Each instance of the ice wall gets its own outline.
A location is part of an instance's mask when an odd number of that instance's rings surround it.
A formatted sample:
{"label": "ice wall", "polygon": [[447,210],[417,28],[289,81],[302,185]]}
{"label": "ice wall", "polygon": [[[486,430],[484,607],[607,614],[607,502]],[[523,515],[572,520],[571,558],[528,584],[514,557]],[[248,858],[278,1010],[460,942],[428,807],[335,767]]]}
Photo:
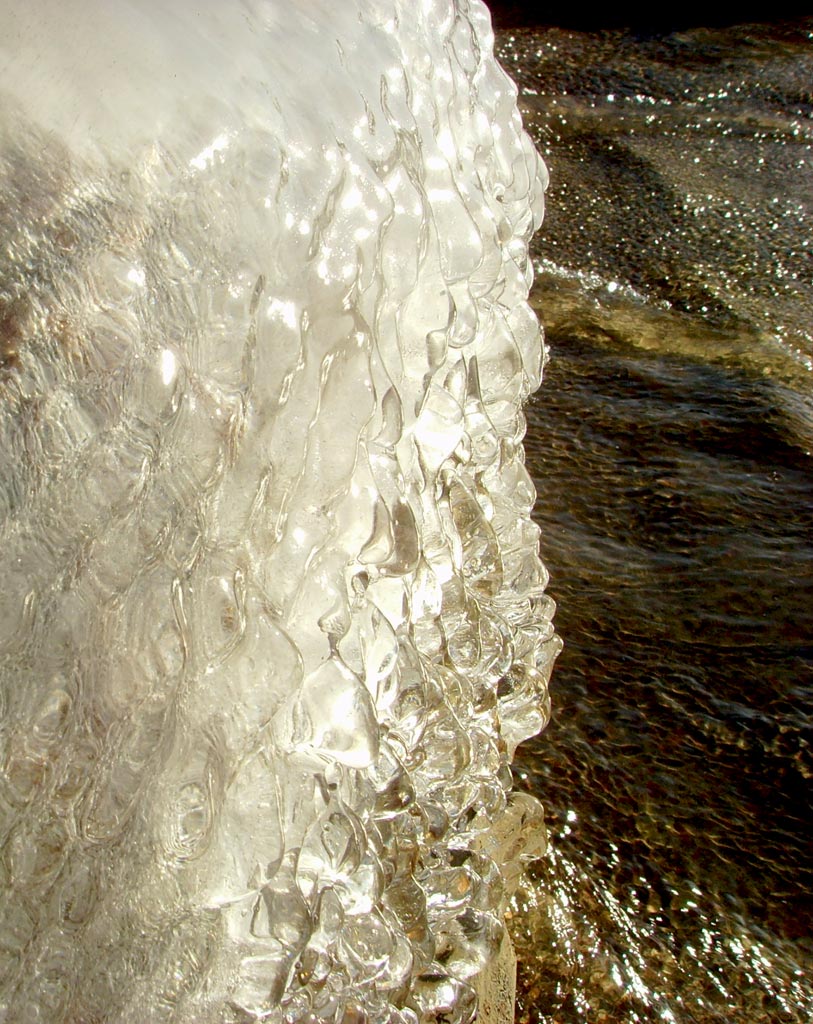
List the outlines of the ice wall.
{"label": "ice wall", "polygon": [[186,3],[4,0],[0,5],[0,887],[0,1020],[64,1022],[378,1021],[469,1020],[475,1007],[471,980],[501,941],[504,891],[542,814],[530,799],[510,795],[514,746],[546,722],[546,678],[558,649],[530,512],[535,494],[523,464],[521,403],[540,382],[544,347],[528,304],[527,240],[541,218],[545,171],[520,125],[513,87],[494,61],[488,13],[478,1]]}

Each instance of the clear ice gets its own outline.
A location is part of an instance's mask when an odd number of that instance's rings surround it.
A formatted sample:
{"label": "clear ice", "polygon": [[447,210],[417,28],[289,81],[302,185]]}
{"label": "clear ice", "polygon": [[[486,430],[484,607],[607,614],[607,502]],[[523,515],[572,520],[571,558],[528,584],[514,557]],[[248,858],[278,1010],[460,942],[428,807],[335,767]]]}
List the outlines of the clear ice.
{"label": "clear ice", "polygon": [[0,22],[0,1022],[33,1022],[464,1022],[475,1012],[474,979],[501,942],[506,896],[542,810],[510,789],[514,747],[546,723],[548,673],[558,650],[531,511],[535,494],[523,462],[523,401],[540,383],[545,349],[527,299],[531,273],[526,246],[543,213],[544,168],[521,125],[513,86],[494,60],[489,14],[479,0],[193,3],[1,0]]}

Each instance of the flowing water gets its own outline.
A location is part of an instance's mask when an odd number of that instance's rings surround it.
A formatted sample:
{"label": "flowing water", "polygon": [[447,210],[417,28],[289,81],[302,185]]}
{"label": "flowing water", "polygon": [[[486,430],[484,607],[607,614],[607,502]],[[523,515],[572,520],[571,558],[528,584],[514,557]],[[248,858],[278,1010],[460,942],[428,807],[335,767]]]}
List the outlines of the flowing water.
{"label": "flowing water", "polygon": [[520,957],[519,1021],[558,1022],[807,1022],[813,1015],[813,861],[811,854],[813,547],[813,262],[810,258],[813,203],[813,18],[778,24],[642,32],[505,27],[498,38],[499,55],[518,83],[525,122],[552,171],[546,223],[536,243],[536,301],[553,353],[542,390],[528,411],[527,458],[539,492],[536,514],[565,646],[552,680],[553,719],[546,733],[520,750],[519,778],[546,803],[550,847],[515,902],[513,930]]}

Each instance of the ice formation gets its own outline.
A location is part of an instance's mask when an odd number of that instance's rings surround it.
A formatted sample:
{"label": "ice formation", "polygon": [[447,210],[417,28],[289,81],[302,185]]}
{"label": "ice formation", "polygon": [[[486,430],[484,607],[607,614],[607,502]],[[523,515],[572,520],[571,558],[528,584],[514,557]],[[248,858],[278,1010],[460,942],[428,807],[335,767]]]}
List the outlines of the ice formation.
{"label": "ice formation", "polygon": [[510,762],[517,743],[543,727],[547,677],[557,649],[531,510],[535,494],[523,464],[521,403],[540,382],[544,346],[528,304],[528,238],[543,214],[544,169],[520,123],[513,87],[494,60],[489,15],[478,0],[192,3],[4,0],[0,5],[0,698],[1,702],[0,1020],[57,1022],[468,1021],[474,1009],[472,980],[501,939],[505,884],[522,855],[522,822],[540,823],[534,801],[511,794]]}

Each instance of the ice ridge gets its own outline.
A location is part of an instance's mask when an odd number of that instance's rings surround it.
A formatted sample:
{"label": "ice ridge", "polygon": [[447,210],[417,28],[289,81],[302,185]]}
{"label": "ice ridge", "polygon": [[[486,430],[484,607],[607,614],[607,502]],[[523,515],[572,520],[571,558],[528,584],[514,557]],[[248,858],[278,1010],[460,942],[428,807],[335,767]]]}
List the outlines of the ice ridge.
{"label": "ice ridge", "polygon": [[469,1021],[476,1009],[472,980],[501,942],[506,892],[542,810],[510,789],[514,747],[545,725],[548,677],[558,647],[532,513],[535,494],[523,461],[523,402],[540,383],[545,349],[529,304],[528,239],[542,218],[545,169],[521,126],[513,86],[494,60],[489,14],[478,0],[365,0],[346,4],[101,2],[3,3],[0,10],[0,1017],[7,1022],[368,1022]]}

